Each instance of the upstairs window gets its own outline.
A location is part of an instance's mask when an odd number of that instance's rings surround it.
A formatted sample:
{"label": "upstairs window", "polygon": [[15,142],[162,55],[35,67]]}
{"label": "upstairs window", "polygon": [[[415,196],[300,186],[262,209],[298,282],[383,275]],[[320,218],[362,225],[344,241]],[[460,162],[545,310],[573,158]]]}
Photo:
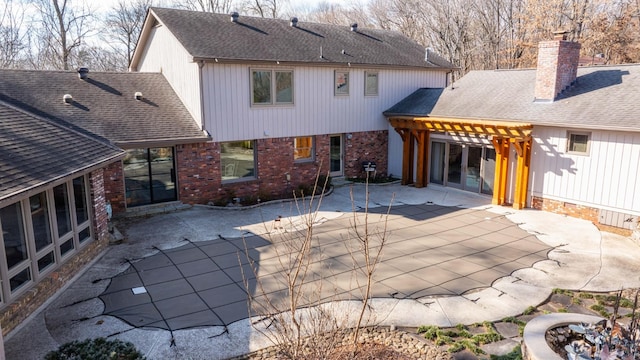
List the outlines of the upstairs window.
{"label": "upstairs window", "polygon": [[371,72],[367,71],[366,73],[365,71],[365,96],[377,96],[378,94],[378,73],[376,72]]}
{"label": "upstairs window", "polygon": [[337,96],[344,96],[349,95],[349,71],[335,71],[335,77],[334,94]]}
{"label": "upstairs window", "polygon": [[569,153],[580,154],[585,155],[589,153],[589,145],[590,141],[591,133],[585,132],[573,132],[569,131],[567,137],[568,142],[567,147],[567,152]]}
{"label": "upstairs window", "polygon": [[275,70],[253,69],[251,79],[252,105],[266,105],[293,104],[293,71],[289,70]]}

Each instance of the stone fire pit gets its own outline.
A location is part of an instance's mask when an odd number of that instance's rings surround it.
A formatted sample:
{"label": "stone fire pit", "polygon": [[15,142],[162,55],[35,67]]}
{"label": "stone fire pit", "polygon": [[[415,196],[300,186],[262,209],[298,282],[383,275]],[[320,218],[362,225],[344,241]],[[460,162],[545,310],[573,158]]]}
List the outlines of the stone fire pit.
{"label": "stone fire pit", "polygon": [[522,352],[524,360],[565,360],[548,346],[545,336],[547,331],[554,328],[565,326],[570,324],[591,323],[595,323],[604,319],[598,316],[570,313],[554,313],[537,317],[527,323],[525,327],[523,335]]}

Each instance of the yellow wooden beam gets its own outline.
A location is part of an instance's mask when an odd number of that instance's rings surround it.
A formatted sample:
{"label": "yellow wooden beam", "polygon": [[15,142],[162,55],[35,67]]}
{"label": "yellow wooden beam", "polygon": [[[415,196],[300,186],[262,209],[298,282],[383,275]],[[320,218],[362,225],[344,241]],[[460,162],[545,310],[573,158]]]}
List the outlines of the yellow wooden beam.
{"label": "yellow wooden beam", "polygon": [[492,204],[503,205],[506,201],[509,161],[509,143],[508,139],[492,139],[496,152],[496,166],[494,178],[494,185],[492,201]]}
{"label": "yellow wooden beam", "polygon": [[530,139],[517,144],[517,146],[522,150],[518,157],[516,177],[516,184],[513,207],[516,209],[521,209],[526,207],[526,203],[528,186],[528,181],[530,169],[531,143]]}
{"label": "yellow wooden beam", "polygon": [[495,136],[506,138],[523,139],[530,136],[532,129],[532,125],[527,123],[498,121],[475,119],[460,119],[433,117],[396,117],[389,119],[391,126],[420,130],[431,130],[461,135],[472,134],[476,135]]}

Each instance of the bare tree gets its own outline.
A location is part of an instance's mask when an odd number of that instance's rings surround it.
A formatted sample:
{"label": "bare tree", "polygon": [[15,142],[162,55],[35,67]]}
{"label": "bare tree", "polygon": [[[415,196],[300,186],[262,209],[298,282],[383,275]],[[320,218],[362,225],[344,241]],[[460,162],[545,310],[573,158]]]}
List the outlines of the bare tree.
{"label": "bare tree", "polygon": [[153,6],[154,0],[120,0],[111,10],[107,15],[105,23],[107,27],[109,37],[115,40],[116,44],[112,45],[115,52],[119,54],[125,59],[127,69],[131,62],[134,50],[141,31],[146,14],[149,7]]}
{"label": "bare tree", "polygon": [[259,16],[263,18],[278,18],[282,15],[283,7],[287,2],[287,0],[245,0],[242,7],[245,12],[250,15],[255,15]]}
{"label": "bare tree", "polygon": [[[355,206],[352,211],[350,238],[358,245],[357,249],[349,249],[354,263],[354,271],[364,276],[364,284],[358,284],[362,295],[360,311],[357,318],[353,338],[353,344],[356,345],[359,339],[359,332],[363,324],[367,308],[370,306],[374,281],[373,276],[378,265],[382,259],[382,251],[385,247],[388,237],[388,218],[394,198],[391,199],[386,213],[378,214],[379,219],[375,220],[370,219],[375,215],[369,213],[370,199],[368,176],[365,183],[365,203],[363,213],[356,212]],[[355,204],[354,196],[352,187],[351,194],[352,205]]]}
{"label": "bare tree", "polygon": [[23,7],[14,8],[11,0],[4,2],[4,7],[0,9],[0,67],[5,68],[14,67],[18,67],[18,60],[20,56],[26,48],[28,43],[28,30],[23,29],[24,11]]}
{"label": "bare tree", "polygon": [[232,0],[177,0],[173,2],[176,7],[185,9],[205,12],[222,13],[229,13],[237,6],[236,1]]}
{"label": "bare tree", "polygon": [[89,6],[84,1],[74,7],[69,0],[34,0],[33,4],[37,8],[39,17],[38,21],[40,26],[37,30],[37,39],[39,46],[38,63],[37,65],[67,70],[73,65],[75,52],[83,45],[85,40],[93,31],[91,20],[95,20]]}

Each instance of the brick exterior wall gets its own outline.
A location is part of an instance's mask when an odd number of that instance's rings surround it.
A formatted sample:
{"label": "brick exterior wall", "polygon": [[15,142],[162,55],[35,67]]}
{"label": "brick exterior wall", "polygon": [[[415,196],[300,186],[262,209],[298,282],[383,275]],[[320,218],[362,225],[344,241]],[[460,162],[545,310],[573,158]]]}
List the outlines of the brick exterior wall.
{"label": "brick exterior wall", "polygon": [[596,224],[598,223],[599,213],[598,209],[581,205],[555,200],[542,198],[533,195],[531,203],[532,208],[549,212],[570,216],[590,221]]}
{"label": "brick exterior wall", "polygon": [[[313,161],[293,161],[294,137],[260,139],[256,140],[258,179],[223,183],[220,156],[220,144],[215,142],[175,145],[175,156],[178,192],[178,200],[187,204],[225,204],[236,197],[243,199],[249,198],[265,200],[291,197],[293,192],[301,187],[308,188],[312,187],[319,170],[322,175],[328,174],[330,160],[330,135],[315,135],[315,155]],[[356,132],[344,140],[344,173],[346,177],[362,177],[366,176],[362,166],[363,161],[374,161],[377,166],[377,174],[387,175],[388,131]],[[108,166],[104,170],[104,194],[111,204],[114,214],[126,211],[124,176],[122,162]]]}
{"label": "brick exterior wall", "polygon": [[178,193],[178,199],[184,203],[193,204],[205,204],[218,196],[218,189],[221,185],[220,156],[220,147],[219,143],[210,142],[206,143],[199,143],[180,145],[176,146],[176,166]]}
{"label": "brick exterior wall", "polygon": [[363,178],[367,176],[362,166],[362,162],[371,161],[376,163],[376,170],[377,174],[387,175],[388,163],[388,131],[377,131],[352,133],[351,139],[346,139],[345,162],[345,176]]}
{"label": "brick exterior wall", "polygon": [[30,289],[13,301],[0,312],[0,322],[4,336],[14,329],[59,290],[83,268],[102,252],[108,244],[108,226],[105,205],[104,179],[102,170],[97,170],[90,175],[91,206],[93,211],[94,240],[83,247],[72,257],[52,272],[47,275]]}
{"label": "brick exterior wall", "polygon": [[125,188],[123,166],[121,161],[110,164],[104,168],[104,191],[106,198],[111,204],[114,214],[126,211]]}
{"label": "brick exterior wall", "polygon": [[576,204],[534,196],[532,197],[531,208],[569,216],[586,220],[591,222],[598,227],[599,230],[615,233],[624,236],[630,236],[634,230],[625,229],[613,226],[602,224],[599,221],[599,209],[582,205]]}
{"label": "brick exterior wall", "polygon": [[581,45],[579,43],[561,40],[543,41],[538,44],[538,55],[535,88],[535,98],[545,100],[554,100],[556,96],[568,87],[576,80],[580,54]]}

